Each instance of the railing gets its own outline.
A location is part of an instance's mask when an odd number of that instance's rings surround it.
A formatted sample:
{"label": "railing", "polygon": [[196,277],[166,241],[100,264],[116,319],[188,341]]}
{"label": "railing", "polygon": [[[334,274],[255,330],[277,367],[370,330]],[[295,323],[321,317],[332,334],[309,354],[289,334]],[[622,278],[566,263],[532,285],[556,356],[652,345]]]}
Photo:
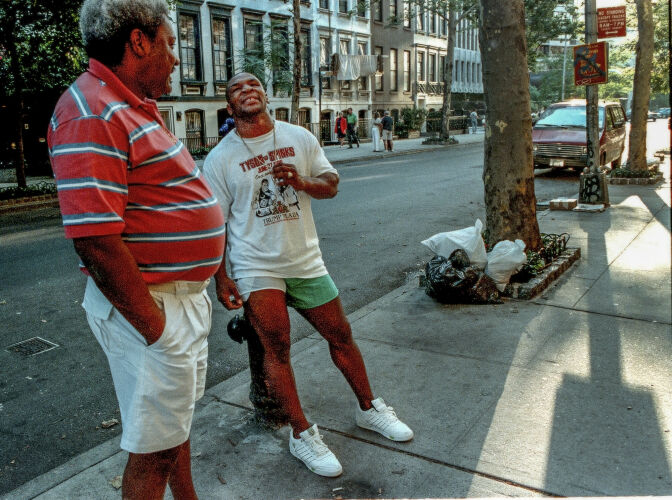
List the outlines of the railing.
{"label": "railing", "polygon": [[443,83],[422,83],[418,82],[415,83],[416,87],[416,93],[420,93],[438,95],[443,95]]}
{"label": "railing", "polygon": [[[470,124],[469,118],[465,116],[451,116],[449,119],[449,130],[460,130],[467,129]],[[441,133],[441,118],[428,118],[426,121],[426,129],[428,133]]]}
{"label": "railing", "polygon": [[180,138],[180,141],[186,146],[188,151],[193,155],[204,154],[216,146],[221,138],[218,136],[214,137],[208,137],[204,138],[196,137]]}

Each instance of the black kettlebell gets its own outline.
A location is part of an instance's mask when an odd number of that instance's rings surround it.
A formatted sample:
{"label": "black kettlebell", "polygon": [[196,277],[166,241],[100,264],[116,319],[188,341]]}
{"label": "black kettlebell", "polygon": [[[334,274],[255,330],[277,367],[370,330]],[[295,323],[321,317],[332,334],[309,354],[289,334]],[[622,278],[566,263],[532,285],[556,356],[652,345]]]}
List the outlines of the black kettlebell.
{"label": "black kettlebell", "polygon": [[253,331],[252,326],[249,322],[244,315],[239,315],[237,314],[230,320],[227,326],[227,332],[230,338],[235,341],[242,344],[243,341],[248,339],[249,333]]}

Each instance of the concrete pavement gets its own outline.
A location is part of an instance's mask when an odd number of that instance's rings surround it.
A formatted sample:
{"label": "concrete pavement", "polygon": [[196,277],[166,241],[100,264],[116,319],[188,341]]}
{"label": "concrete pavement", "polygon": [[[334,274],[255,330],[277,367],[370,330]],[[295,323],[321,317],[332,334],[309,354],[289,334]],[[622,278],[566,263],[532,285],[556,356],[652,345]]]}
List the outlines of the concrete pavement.
{"label": "concrete pavement", "polygon": [[[269,498],[365,498],[531,496],[672,495],[672,335],[670,275],[670,176],[668,156],[663,186],[609,186],[612,206],[604,213],[539,212],[541,231],[571,234],[570,246],[581,246],[582,258],[545,293],[531,301],[508,300],[502,305],[440,305],[411,282],[348,316],[365,360],[375,394],[383,397],[416,432],[410,443],[393,443],[354,424],[355,398],[330,360],[325,343],[316,334],[292,345],[292,359],[300,396],[309,419],[320,426],[325,441],[343,463],[344,475],[330,480],[311,473],[287,450],[288,428],[267,432],[253,423],[248,398],[248,370],[208,390],[197,406],[192,433],[193,474],[200,498],[250,499]],[[15,499],[120,498],[120,493],[112,484],[123,471],[126,458],[116,438],[43,475],[2,497]],[[212,335],[226,335],[224,325],[215,325]],[[337,152],[327,150],[327,156],[334,162]]]}

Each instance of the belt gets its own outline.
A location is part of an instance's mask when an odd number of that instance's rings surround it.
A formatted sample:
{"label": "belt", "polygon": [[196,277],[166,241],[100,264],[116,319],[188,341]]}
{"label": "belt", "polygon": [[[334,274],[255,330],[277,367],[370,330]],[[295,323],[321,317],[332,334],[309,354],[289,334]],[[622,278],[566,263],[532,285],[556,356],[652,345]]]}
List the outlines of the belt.
{"label": "belt", "polygon": [[148,284],[148,289],[151,291],[169,293],[177,295],[180,294],[193,294],[200,293],[205,290],[210,282],[210,278],[204,281],[176,281],[154,284]]}

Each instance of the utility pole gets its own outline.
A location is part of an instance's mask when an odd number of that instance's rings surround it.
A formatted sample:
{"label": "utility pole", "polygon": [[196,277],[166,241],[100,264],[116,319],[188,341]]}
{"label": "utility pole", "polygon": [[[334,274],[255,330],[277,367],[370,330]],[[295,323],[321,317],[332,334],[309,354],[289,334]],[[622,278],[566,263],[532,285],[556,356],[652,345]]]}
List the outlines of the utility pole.
{"label": "utility pole", "polygon": [[[598,112],[598,85],[586,85],[586,116],[588,164],[580,178],[579,202],[584,203],[609,205],[606,175],[600,171],[600,134]],[[597,15],[596,0],[585,0],[585,44],[597,43]]]}

